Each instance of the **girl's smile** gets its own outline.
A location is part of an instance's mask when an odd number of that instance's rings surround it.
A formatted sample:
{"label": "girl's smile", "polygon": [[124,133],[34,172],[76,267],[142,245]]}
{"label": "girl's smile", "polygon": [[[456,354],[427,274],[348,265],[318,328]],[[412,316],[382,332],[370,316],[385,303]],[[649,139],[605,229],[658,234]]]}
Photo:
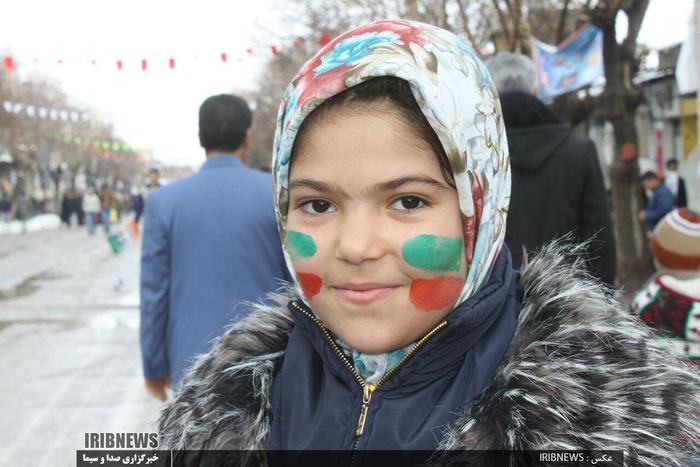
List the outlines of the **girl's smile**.
{"label": "girl's smile", "polygon": [[358,284],[347,283],[329,287],[337,294],[339,298],[348,302],[361,305],[370,303],[381,300],[396,291],[401,286],[381,283],[362,283]]}

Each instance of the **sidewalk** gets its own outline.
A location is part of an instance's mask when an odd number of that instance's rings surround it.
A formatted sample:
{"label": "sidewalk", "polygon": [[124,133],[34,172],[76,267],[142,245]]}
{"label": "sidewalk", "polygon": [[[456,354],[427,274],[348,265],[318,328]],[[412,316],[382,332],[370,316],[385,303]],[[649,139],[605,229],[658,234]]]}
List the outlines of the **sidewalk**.
{"label": "sidewalk", "polygon": [[84,449],[84,432],[152,432],[161,404],[146,394],[142,380],[138,332],[138,283],[140,250],[138,242],[129,241],[126,250],[117,256],[112,253],[101,230],[91,237],[82,229],[58,229],[4,237],[0,243],[0,288],[4,295],[0,299],[0,393],[0,443],[3,447],[0,457],[0,465],[27,466],[44,465],[74,467],[76,449]]}

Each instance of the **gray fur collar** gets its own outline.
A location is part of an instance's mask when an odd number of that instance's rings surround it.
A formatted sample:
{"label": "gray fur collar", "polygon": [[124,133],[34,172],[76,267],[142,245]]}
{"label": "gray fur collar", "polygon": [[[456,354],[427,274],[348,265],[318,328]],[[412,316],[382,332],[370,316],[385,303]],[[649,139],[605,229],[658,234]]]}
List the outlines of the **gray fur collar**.
{"label": "gray fur collar", "polygon": [[[440,448],[448,449],[524,450],[529,449],[622,449],[634,465],[680,465],[700,452],[700,375],[696,368],[683,363],[680,355],[653,335],[652,331],[621,307],[602,286],[583,273],[580,248],[553,242],[525,264],[518,287],[522,303],[518,326],[507,355],[478,402],[445,433]],[[174,400],[163,410],[159,423],[162,449],[265,449],[270,423],[270,391],[275,365],[283,355],[293,323],[286,306],[289,294],[274,295],[277,306],[254,305],[252,313],[231,327],[218,341],[211,353],[201,357],[185,379]]]}

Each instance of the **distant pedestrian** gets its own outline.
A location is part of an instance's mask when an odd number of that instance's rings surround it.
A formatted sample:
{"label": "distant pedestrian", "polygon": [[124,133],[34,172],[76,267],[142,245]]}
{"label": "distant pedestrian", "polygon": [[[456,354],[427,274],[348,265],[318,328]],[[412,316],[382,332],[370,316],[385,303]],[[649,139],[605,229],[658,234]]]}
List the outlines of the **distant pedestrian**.
{"label": "distant pedestrian", "polygon": [[685,208],[679,208],[669,213],[656,225],[650,240],[650,249],[657,272],[645,286],[635,295],[631,311],[655,329],[660,336],[673,344],[690,359],[700,363],[700,215]]}
{"label": "distant pedestrian", "polygon": [[666,171],[664,179],[664,183],[675,197],[677,207],[687,207],[687,194],[685,181],[678,173],[678,164],[676,159],[669,159],[666,164]]}
{"label": "distant pedestrian", "polygon": [[158,188],[157,172],[151,170],[150,193],[145,205],[141,268],[141,345],[147,390],[158,399],[166,399],[165,389],[171,382],[176,386],[196,355],[207,352],[215,338],[224,332],[227,325],[243,313],[234,307],[239,301],[254,301],[276,288],[279,279],[288,278],[276,226],[272,198],[271,175],[244,166],[250,149],[251,113],[244,99],[231,95],[217,95],[204,100],[199,113],[199,138],[207,158],[199,172],[192,176]]}
{"label": "distant pedestrian", "polygon": [[12,205],[9,198],[4,195],[0,194],[0,222],[10,222],[10,213]]}
{"label": "distant pedestrian", "polygon": [[33,211],[32,201],[28,194],[24,190],[20,189],[18,197],[16,201],[16,207],[17,219],[20,220],[22,227],[22,232],[23,234],[27,232],[27,222],[32,215]]}
{"label": "distant pedestrian", "polygon": [[117,200],[111,188],[107,184],[103,184],[99,194],[101,209],[101,221],[103,224],[106,234],[111,233],[112,215],[112,211],[117,208]]}
{"label": "distant pedestrian", "polygon": [[72,207],[72,199],[71,201],[72,193],[71,189],[64,192],[61,202],[61,207],[60,216],[61,224],[67,227],[71,227]]}
{"label": "distant pedestrian", "polygon": [[133,211],[134,215],[134,220],[136,224],[138,224],[143,213],[144,205],[144,200],[143,196],[140,191],[137,187],[132,187],[130,197],[131,207]]}
{"label": "distant pedestrian", "polygon": [[533,61],[521,54],[505,52],[497,54],[486,62],[499,93],[508,142],[512,172],[512,188],[506,234],[506,242],[512,252],[514,267],[521,268],[524,248],[529,251],[535,250],[552,240],[572,231],[577,242],[591,240],[586,254],[591,272],[608,285],[614,286],[616,253],[611,217],[597,151],[592,141],[578,136],[555,115],[535,95],[535,70]]}
{"label": "distant pedestrian", "polygon": [[101,214],[101,207],[100,200],[93,187],[89,187],[84,196],[82,202],[82,209],[84,212],[88,234],[94,234],[96,222],[98,221]]}
{"label": "distant pedestrian", "polygon": [[644,189],[648,199],[647,204],[644,210],[640,211],[639,216],[640,220],[644,222],[648,237],[650,236],[657,223],[668,213],[675,208],[676,199],[673,194],[659,178],[654,172],[648,171],[642,175],[641,180]]}

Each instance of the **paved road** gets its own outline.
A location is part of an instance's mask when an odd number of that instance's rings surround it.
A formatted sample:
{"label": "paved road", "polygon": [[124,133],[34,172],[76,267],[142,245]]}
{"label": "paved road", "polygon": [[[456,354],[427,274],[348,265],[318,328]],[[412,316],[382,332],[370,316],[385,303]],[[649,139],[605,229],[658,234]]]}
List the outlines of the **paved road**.
{"label": "paved road", "polygon": [[[139,242],[129,241],[127,249],[118,256],[112,254],[101,232],[92,237],[82,230],[53,230],[0,238],[0,387],[0,466],[75,466],[76,449],[83,449],[84,432],[151,432],[161,404],[146,395],[142,383],[138,342],[138,286]],[[115,288],[120,277],[124,285]]]}

